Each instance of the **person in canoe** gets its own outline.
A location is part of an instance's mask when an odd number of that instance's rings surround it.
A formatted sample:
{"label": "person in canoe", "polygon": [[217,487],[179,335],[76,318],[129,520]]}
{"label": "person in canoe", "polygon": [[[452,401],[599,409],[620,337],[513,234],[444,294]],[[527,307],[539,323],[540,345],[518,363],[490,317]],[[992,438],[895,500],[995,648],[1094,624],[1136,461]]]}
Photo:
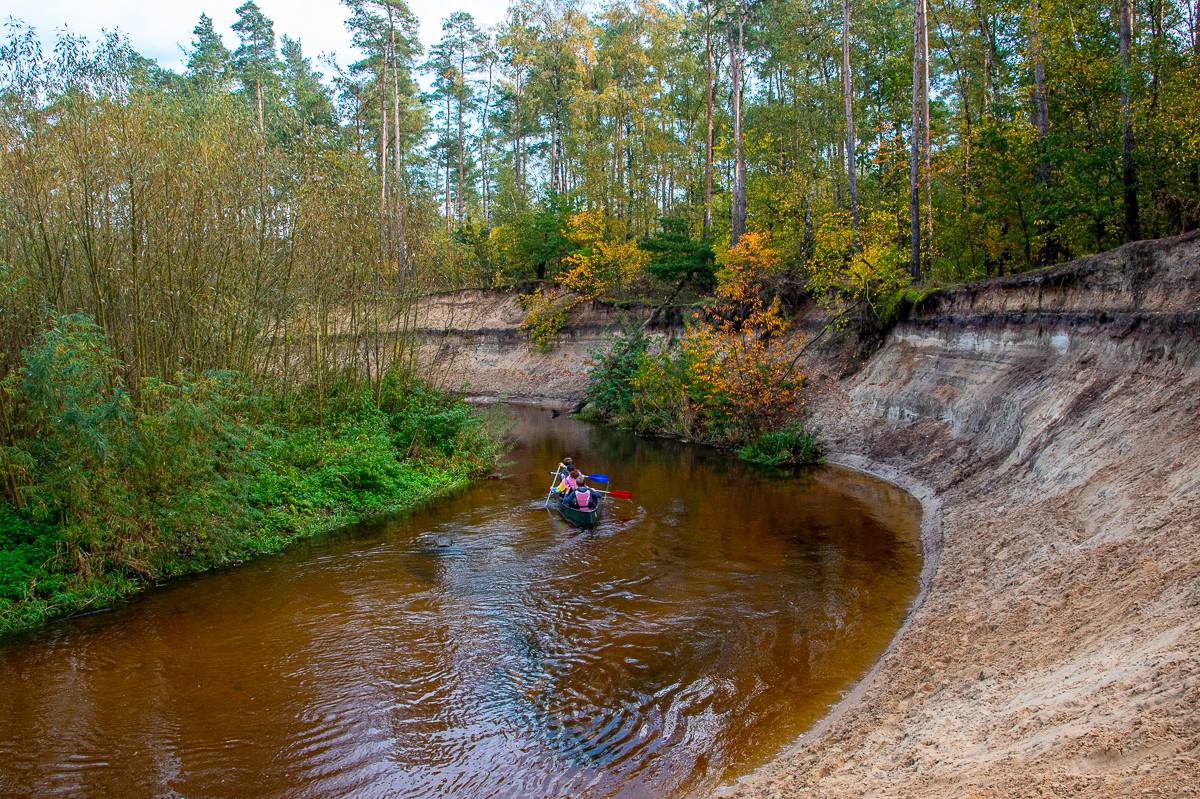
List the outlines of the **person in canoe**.
{"label": "person in canoe", "polygon": [[574,490],[575,486],[575,479],[572,474],[579,475],[573,464],[573,460],[569,457],[564,457],[563,461],[558,464],[557,473],[562,476],[561,481],[555,486],[554,490],[560,494],[565,496],[569,490]]}
{"label": "person in canoe", "polygon": [[578,472],[572,468],[567,472],[562,474],[559,484],[555,488],[556,492],[566,498],[574,491],[577,486],[577,482]]}
{"label": "person in canoe", "polygon": [[586,511],[595,508],[598,501],[598,495],[586,486],[586,477],[578,475],[575,481],[576,486],[573,492],[564,499],[571,507]]}

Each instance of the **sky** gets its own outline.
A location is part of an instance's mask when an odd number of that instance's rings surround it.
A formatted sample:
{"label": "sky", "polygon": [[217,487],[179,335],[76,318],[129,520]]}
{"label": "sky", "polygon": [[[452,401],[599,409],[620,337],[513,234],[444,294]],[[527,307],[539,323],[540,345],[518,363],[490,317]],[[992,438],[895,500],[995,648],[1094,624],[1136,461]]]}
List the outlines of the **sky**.
{"label": "sky", "polygon": [[[36,29],[47,52],[52,46],[58,30],[65,27],[94,41],[100,38],[103,30],[118,29],[127,34],[134,49],[167,68],[183,71],[186,60],[179,47],[188,47],[201,12],[209,14],[228,48],[237,48],[237,37],[229,28],[238,19],[235,10],[245,0],[9,0],[0,14],[0,21],[12,16]],[[335,51],[342,66],[359,59],[344,23],[350,12],[339,0],[256,0],[265,15],[273,20],[276,36],[288,35],[300,39],[304,52],[318,68],[317,55]],[[480,25],[495,25],[502,20],[508,0],[407,0],[410,8],[420,21],[420,37],[426,48],[440,38],[442,19],[458,9],[471,13]]]}

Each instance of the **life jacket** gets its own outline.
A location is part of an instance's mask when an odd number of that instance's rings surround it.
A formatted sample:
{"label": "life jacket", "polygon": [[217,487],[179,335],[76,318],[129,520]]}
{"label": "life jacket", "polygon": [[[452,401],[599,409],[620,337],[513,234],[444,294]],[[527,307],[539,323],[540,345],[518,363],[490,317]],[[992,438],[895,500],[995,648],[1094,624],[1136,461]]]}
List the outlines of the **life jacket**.
{"label": "life jacket", "polygon": [[575,492],[575,498],[579,508],[582,510],[588,510],[591,505],[592,493],[586,489],[580,489]]}

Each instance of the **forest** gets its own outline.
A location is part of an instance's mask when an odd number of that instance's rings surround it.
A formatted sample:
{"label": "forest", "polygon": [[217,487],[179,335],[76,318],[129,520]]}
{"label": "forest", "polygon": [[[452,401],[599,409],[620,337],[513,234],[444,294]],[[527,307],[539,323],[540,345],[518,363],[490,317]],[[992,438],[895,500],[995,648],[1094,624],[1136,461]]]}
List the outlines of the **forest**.
{"label": "forest", "polygon": [[752,461],[804,461],[816,457],[816,441],[802,428],[803,366],[785,344],[788,321],[769,280],[784,273],[799,280],[845,324],[885,326],[900,301],[943,284],[1017,272],[1200,226],[1200,114],[1200,5],[1184,0],[1079,0],[793,3],[781,0],[591,4],[520,0],[493,29],[458,11],[441,21],[441,39],[426,52],[404,0],[344,0],[358,60],[314,59],[248,0],[228,33],[201,15],[186,49],[186,71],[170,71],[138,54],[118,31],[95,43],[65,32],[48,52],[33,29],[9,19],[0,53],[0,630],[101,603],[171,574],[238,560],[360,513],[409,505],[492,467],[502,448],[502,426],[445,393],[443,374],[416,359],[416,301],[425,293],[475,286],[521,291],[531,346],[550,347],[569,310],[592,299],[690,303],[702,309],[685,344],[666,352],[633,334],[596,362],[592,398],[601,419],[737,448]]}

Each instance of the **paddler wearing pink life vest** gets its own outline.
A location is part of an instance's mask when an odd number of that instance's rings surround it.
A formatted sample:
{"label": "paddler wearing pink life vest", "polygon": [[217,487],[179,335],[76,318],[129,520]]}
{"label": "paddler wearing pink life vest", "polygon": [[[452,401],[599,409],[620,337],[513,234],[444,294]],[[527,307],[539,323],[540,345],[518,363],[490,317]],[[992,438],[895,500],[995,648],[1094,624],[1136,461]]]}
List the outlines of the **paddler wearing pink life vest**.
{"label": "paddler wearing pink life vest", "polygon": [[575,489],[575,480],[572,474],[578,474],[570,457],[564,457],[563,461],[558,464],[557,473],[562,476],[562,480],[555,486],[554,490],[565,497],[569,491]]}
{"label": "paddler wearing pink life vest", "polygon": [[571,498],[573,504],[581,510],[590,510],[594,505],[594,496],[590,489],[586,488],[586,477],[579,475],[576,480],[576,488]]}

